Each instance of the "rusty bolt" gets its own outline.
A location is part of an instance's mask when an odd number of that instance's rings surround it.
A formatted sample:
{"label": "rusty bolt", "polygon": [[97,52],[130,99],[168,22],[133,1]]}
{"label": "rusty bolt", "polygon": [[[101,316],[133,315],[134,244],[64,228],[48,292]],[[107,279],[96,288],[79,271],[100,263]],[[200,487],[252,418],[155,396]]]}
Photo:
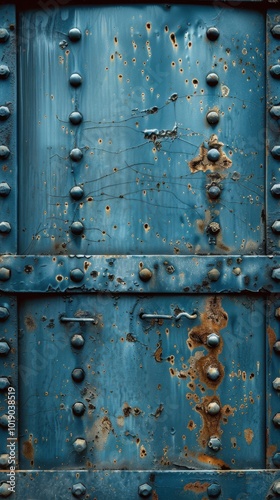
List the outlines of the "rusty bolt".
{"label": "rusty bolt", "polygon": [[272,458],[273,464],[278,468],[280,468],[280,452],[276,452]]}
{"label": "rusty bolt", "polygon": [[86,487],[81,483],[77,483],[72,486],[72,494],[77,498],[79,498],[85,495],[86,491]]}
{"label": "rusty bolt", "polygon": [[221,410],[220,405],[216,402],[214,401],[210,403],[209,404],[207,408],[207,412],[211,415],[217,415],[220,411]]}
{"label": "rusty bolt", "polygon": [[0,281],[8,281],[10,279],[11,275],[11,270],[7,268],[3,267],[1,268],[0,269]]}
{"label": "rusty bolt", "polygon": [[0,457],[0,466],[5,467],[8,465],[9,455],[10,454],[1,454]]}
{"label": "rusty bolt", "polygon": [[217,347],[219,345],[220,341],[220,337],[215,333],[208,334],[206,342],[209,347]]}
{"label": "rusty bolt", "polygon": [[152,488],[149,484],[145,483],[138,487],[138,492],[139,496],[143,497],[147,497],[151,496],[152,490]]}
{"label": "rusty bolt", "polygon": [[74,449],[77,453],[82,453],[87,447],[87,443],[85,439],[83,438],[78,438],[74,441],[73,445]]}
{"label": "rusty bolt", "polygon": [[215,269],[211,269],[208,273],[208,276],[209,280],[213,282],[218,281],[219,277],[220,279],[220,274],[219,270],[218,270],[214,268]]}
{"label": "rusty bolt", "polygon": [[82,35],[81,31],[77,28],[73,28],[69,30],[68,35],[69,39],[73,42],[76,42],[80,40]]}
{"label": "rusty bolt", "polygon": [[141,280],[145,282],[149,281],[152,277],[152,273],[149,269],[145,268],[144,268],[139,271],[139,276]]}
{"label": "rusty bolt", "polygon": [[0,391],[3,391],[7,389],[11,385],[9,379],[6,377],[0,377]]}
{"label": "rusty bolt", "polygon": [[208,496],[211,498],[217,498],[221,493],[221,487],[220,485],[216,483],[212,483],[207,489]]}
{"label": "rusty bolt", "polygon": [[10,37],[8,30],[4,28],[0,28],[0,43],[4,43],[9,39],[9,35]]}
{"label": "rusty bolt", "polygon": [[210,365],[207,369],[207,376],[209,380],[215,381],[220,377],[220,373],[218,367]]}
{"label": "rusty bolt", "polygon": [[278,494],[276,495],[280,495],[280,481],[276,481],[272,486],[272,489],[273,493]]}
{"label": "rusty bolt", "polygon": [[273,382],[273,388],[278,391],[280,391],[280,379],[278,376]]}
{"label": "rusty bolt", "polygon": [[273,418],[273,422],[276,427],[280,427],[280,413],[276,413]]}
{"label": "rusty bolt", "polygon": [[85,412],[86,407],[85,406],[82,402],[77,402],[73,404],[72,409],[73,412],[75,416],[82,416]]}
{"label": "rusty bolt", "polygon": [[10,353],[10,348],[9,344],[5,341],[0,341],[0,356],[4,356],[8,355],[9,351]]}
{"label": "rusty bolt", "polygon": [[208,447],[212,449],[214,451],[219,451],[221,448],[221,442],[219,438],[215,436],[211,436],[208,443]]}
{"label": "rusty bolt", "polygon": [[10,496],[12,492],[10,488],[10,485],[6,482],[2,482],[0,486],[0,497],[6,497]]}
{"label": "rusty bolt", "polygon": [[214,148],[211,148],[207,153],[207,159],[213,162],[217,162],[218,161],[220,157],[220,153],[218,149]]}
{"label": "rusty bolt", "polygon": [[76,348],[77,349],[81,349],[84,345],[85,341],[83,336],[80,334],[74,334],[71,339],[71,343],[72,347]]}
{"label": "rusty bolt", "polygon": [[217,222],[211,222],[208,227],[208,230],[211,234],[215,235],[219,233],[221,228],[219,223]]}

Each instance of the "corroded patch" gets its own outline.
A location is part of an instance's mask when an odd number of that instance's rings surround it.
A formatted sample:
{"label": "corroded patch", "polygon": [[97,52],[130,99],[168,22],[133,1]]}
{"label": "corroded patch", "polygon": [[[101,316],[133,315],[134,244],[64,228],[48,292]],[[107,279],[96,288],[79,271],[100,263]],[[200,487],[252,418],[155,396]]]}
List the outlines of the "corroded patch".
{"label": "corroded patch", "polygon": [[104,448],[108,439],[109,435],[113,430],[112,424],[110,420],[107,416],[99,418],[95,421],[93,425],[90,433],[95,445],[96,449],[101,450]]}
{"label": "corroded patch", "polygon": [[250,445],[252,442],[254,437],[254,433],[252,429],[248,428],[246,429],[244,429],[244,436],[247,444]]}
{"label": "corroded patch", "polygon": [[[189,162],[189,165],[191,173],[195,173],[199,171],[205,172],[209,170],[215,172],[227,169],[232,166],[232,162],[226,155],[222,150],[224,144],[218,141],[218,138],[214,133],[210,138],[208,142],[209,148],[206,148],[204,144],[200,145],[200,150],[198,156],[197,156]],[[207,158],[207,154],[210,148],[214,148],[219,151],[220,155],[219,159],[215,162],[211,161]]]}
{"label": "corroded patch", "polygon": [[22,451],[23,454],[26,459],[32,461],[34,460],[34,450],[32,442],[28,441],[24,441],[26,442],[23,442]]}
{"label": "corroded patch", "polygon": [[27,331],[34,331],[37,327],[37,325],[32,315],[30,314],[26,316],[25,315],[24,321]]}
{"label": "corroded patch", "polygon": [[268,343],[269,341],[270,354],[272,353],[273,347],[277,339],[276,336],[276,334],[272,327],[268,325],[267,329]]}
{"label": "corroded patch", "polygon": [[206,492],[208,487],[209,487],[210,483],[201,483],[198,481],[194,482],[196,483],[190,483],[185,485],[184,487],[184,491],[191,491],[195,493],[201,493]]}

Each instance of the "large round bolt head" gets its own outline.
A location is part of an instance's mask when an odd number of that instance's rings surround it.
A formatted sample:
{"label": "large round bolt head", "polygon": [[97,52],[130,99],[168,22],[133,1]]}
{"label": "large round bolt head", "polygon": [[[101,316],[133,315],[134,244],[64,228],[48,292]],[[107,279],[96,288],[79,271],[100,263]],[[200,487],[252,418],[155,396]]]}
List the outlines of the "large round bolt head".
{"label": "large round bolt head", "polygon": [[275,481],[272,486],[272,489],[273,493],[278,494],[276,495],[280,495],[280,481]]}
{"label": "large round bolt head", "polygon": [[10,37],[8,30],[4,28],[0,28],[0,41],[1,43],[5,43],[9,38],[9,35]]}
{"label": "large round bolt head", "polygon": [[140,485],[138,488],[138,492],[139,496],[144,497],[148,497],[150,496],[152,492],[152,487],[148,484],[147,483]]}
{"label": "large round bolt head", "polygon": [[8,119],[9,118],[11,113],[10,112],[9,108],[6,106],[0,106],[0,121],[4,121]]}
{"label": "large round bolt head", "polygon": [[70,151],[70,158],[75,162],[79,162],[83,157],[83,153],[79,148],[75,148]]}
{"label": "large round bolt head", "polygon": [[208,273],[208,277],[210,281],[214,282],[218,281],[219,277],[220,279],[220,274],[219,270],[214,268],[215,269],[211,269]]}
{"label": "large round bolt head", "polygon": [[280,160],[280,146],[278,145],[277,145],[273,147],[271,151],[271,155],[277,160]]}
{"label": "large round bolt head", "polygon": [[0,306],[0,321],[5,321],[9,318],[10,314],[8,309],[6,307],[2,306]]}
{"label": "large round bolt head", "polygon": [[280,427],[280,413],[276,413],[273,418],[273,422],[276,427]]}
{"label": "large round bolt head", "polygon": [[1,267],[0,270],[0,281],[8,281],[10,279],[11,275],[11,270],[7,268],[3,267]]}
{"label": "large round bolt head", "polygon": [[75,186],[71,188],[70,192],[70,196],[76,201],[80,200],[84,195],[84,190],[79,186]]}
{"label": "large round bolt head", "polygon": [[278,376],[273,382],[273,387],[275,390],[280,391],[280,379]]}
{"label": "large round bolt head", "polygon": [[8,482],[2,482],[0,486],[0,497],[7,497],[11,495],[12,493],[11,489],[10,484],[6,483]]}
{"label": "large round bolt head", "polygon": [[214,235],[217,235],[220,231],[221,227],[220,229],[220,224],[217,222],[211,222],[208,227],[209,232]]}
{"label": "large round bolt head", "polygon": [[83,438],[78,438],[74,441],[73,445],[74,449],[77,453],[82,453],[87,447],[87,443],[85,439]]}
{"label": "large round bolt head", "polygon": [[280,452],[276,452],[272,458],[273,464],[276,466],[274,467],[280,468]]}
{"label": "large round bolt head", "polygon": [[9,455],[10,454],[1,454],[0,457],[0,466],[5,467],[8,465]]}
{"label": "large round bolt head", "polygon": [[0,159],[7,159],[9,157],[10,153],[10,151],[8,147],[4,145],[1,145],[0,148]]}
{"label": "large round bolt head", "polygon": [[278,39],[279,37],[280,39],[280,25],[278,24],[276,25],[271,28],[271,32],[273,36],[274,37]]}
{"label": "large round bolt head", "polygon": [[82,416],[85,412],[86,408],[84,404],[81,402],[77,402],[72,406],[72,410],[75,416]]}
{"label": "large round bolt head", "polygon": [[6,182],[2,182],[1,184],[0,182],[0,196],[5,198],[6,197],[10,194],[11,188]]}
{"label": "large round bolt head", "polygon": [[277,341],[276,342],[273,347],[274,351],[278,354],[280,354],[280,342],[279,340]]}
{"label": "large round bolt head", "polygon": [[6,377],[0,377],[0,391],[3,391],[7,389],[11,385],[9,379]]}
{"label": "large round bolt head", "polygon": [[6,79],[8,78],[10,74],[10,70],[9,70],[8,66],[4,65],[0,65],[0,79]]}
{"label": "large round bolt head", "polygon": [[207,371],[206,373],[209,380],[215,381],[220,377],[220,373],[218,367],[210,365],[207,369]]}
{"label": "large round bolt head", "polygon": [[218,74],[210,72],[206,77],[206,81],[208,85],[213,87],[217,85],[219,81],[219,79]]}
{"label": "large round bolt head", "polygon": [[76,348],[77,349],[81,349],[84,345],[85,341],[83,336],[79,334],[74,334],[71,339],[71,343],[72,347]]}
{"label": "large round bolt head", "polygon": [[83,119],[83,118],[82,114],[78,111],[74,111],[69,115],[69,119],[72,124],[77,125],[81,123]]}
{"label": "large round bolt head", "polygon": [[216,199],[220,196],[221,192],[221,190],[217,185],[213,185],[208,188],[208,194],[211,199]]}
{"label": "large round bolt head", "polygon": [[10,351],[10,347],[8,343],[5,341],[0,341],[0,356],[6,356],[8,355]]}
{"label": "large round bolt head", "polygon": [[139,271],[139,276],[142,281],[146,282],[150,280],[152,276],[152,272],[148,269],[146,268],[144,268]]}
{"label": "large round bolt head", "polygon": [[82,281],[84,277],[84,273],[81,269],[77,268],[70,271],[70,279],[75,282],[77,282],[77,283]]}
{"label": "large round bolt head", "polygon": [[77,235],[81,235],[83,233],[84,229],[84,225],[79,221],[74,221],[71,225],[70,227],[72,234]]}
{"label": "large round bolt head", "polygon": [[216,125],[219,121],[219,114],[215,111],[209,111],[206,116],[207,122],[211,125]]}
{"label": "large round bolt head", "polygon": [[219,345],[220,341],[220,337],[215,333],[208,334],[206,342],[209,347],[217,347]]}
{"label": "large round bolt head", "polygon": [[72,486],[72,493],[75,497],[79,498],[85,495],[86,491],[86,487],[81,483],[77,483]]}
{"label": "large round bolt head", "polygon": [[72,374],[72,379],[76,382],[81,382],[83,381],[85,377],[85,373],[83,369],[79,368],[77,368],[73,370],[71,376]]}
{"label": "large round bolt head", "polygon": [[277,121],[280,117],[280,106],[278,105],[276,106],[272,106],[269,111],[272,118],[277,119]]}
{"label": "large round bolt head", "polygon": [[280,220],[275,220],[277,221],[274,221],[271,227],[274,233],[275,233],[279,234],[280,232]]}
{"label": "large round bolt head", "polygon": [[69,79],[70,84],[74,87],[79,87],[81,85],[82,81],[82,76],[78,73],[72,73]]}
{"label": "large round bolt head", "polygon": [[280,78],[280,65],[278,64],[274,65],[270,68],[270,73],[273,78],[278,79]]}
{"label": "large round bolt head", "polygon": [[218,161],[220,157],[220,153],[218,149],[212,148],[208,150],[207,155],[208,160],[210,160],[212,162],[216,162]]}
{"label": "large round bolt head", "polygon": [[211,415],[217,415],[220,411],[221,410],[220,405],[216,402],[210,402],[207,408],[207,412]]}
{"label": "large round bolt head", "polygon": [[11,226],[9,222],[3,221],[1,222],[0,223],[0,233],[3,234],[9,234],[11,231]]}
{"label": "large round bolt head", "polygon": [[211,498],[217,498],[221,493],[221,486],[219,484],[215,483],[214,483],[210,485],[209,486],[207,489],[208,496]]}
{"label": "large round bolt head", "polygon": [[82,35],[81,31],[77,28],[73,28],[69,30],[68,35],[69,39],[74,42],[76,42],[80,40]]}
{"label": "large round bolt head", "polygon": [[214,451],[219,451],[221,448],[221,442],[219,438],[215,436],[211,436],[208,443],[208,447]]}
{"label": "large round bolt head", "polygon": [[215,27],[209,27],[207,30],[206,34],[208,39],[211,41],[214,41],[218,39],[219,35],[219,30]]}

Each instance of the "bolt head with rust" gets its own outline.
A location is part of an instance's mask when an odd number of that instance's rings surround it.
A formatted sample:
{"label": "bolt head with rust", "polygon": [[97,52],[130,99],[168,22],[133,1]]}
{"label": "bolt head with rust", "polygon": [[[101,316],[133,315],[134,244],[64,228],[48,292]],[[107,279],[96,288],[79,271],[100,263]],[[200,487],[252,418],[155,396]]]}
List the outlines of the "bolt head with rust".
{"label": "bolt head with rust", "polygon": [[149,281],[152,277],[152,273],[148,268],[144,268],[139,271],[139,276],[142,281],[145,282]]}
{"label": "bolt head with rust", "polygon": [[220,274],[219,270],[215,269],[211,269],[208,273],[208,276],[209,280],[213,282],[218,281],[219,277],[220,279]]}
{"label": "bolt head with rust", "polygon": [[276,427],[280,427],[280,413],[276,413],[273,418],[273,422]]}
{"label": "bolt head with rust", "polygon": [[217,347],[220,343],[220,338],[216,333],[212,333],[207,336],[206,342],[209,347]]}
{"label": "bolt head with rust", "polygon": [[211,222],[208,227],[208,230],[211,234],[216,235],[220,232],[221,228],[219,223],[217,222]]}
{"label": "bolt head with rust", "polygon": [[0,497],[9,497],[12,493],[11,489],[10,488],[10,484],[6,482],[2,482],[0,486]]}
{"label": "bolt head with rust", "polygon": [[216,451],[215,452],[220,450],[222,445],[220,439],[216,436],[211,436],[208,443],[208,447],[214,451]]}
{"label": "bolt head with rust", "polygon": [[80,498],[86,494],[86,488],[83,483],[77,483],[72,486],[72,493],[76,498]]}
{"label": "bolt head with rust", "polygon": [[218,367],[210,365],[207,369],[206,373],[209,380],[214,381],[218,380],[220,376],[220,372],[218,368]]}
{"label": "bolt head with rust", "polygon": [[273,384],[273,388],[278,391],[280,391],[280,378],[278,377],[274,379]]}
{"label": "bolt head with rust", "polygon": [[209,403],[207,407],[207,413],[209,413],[211,415],[217,415],[221,410],[221,408],[219,404],[215,401],[214,401],[210,403]]}
{"label": "bolt head with rust", "polygon": [[146,498],[150,496],[152,492],[152,488],[148,483],[144,483],[138,487],[138,492],[139,496],[144,497]]}
{"label": "bolt head with rust", "polygon": [[83,438],[77,438],[73,443],[74,450],[78,453],[82,453],[87,447],[87,443],[85,439]]}

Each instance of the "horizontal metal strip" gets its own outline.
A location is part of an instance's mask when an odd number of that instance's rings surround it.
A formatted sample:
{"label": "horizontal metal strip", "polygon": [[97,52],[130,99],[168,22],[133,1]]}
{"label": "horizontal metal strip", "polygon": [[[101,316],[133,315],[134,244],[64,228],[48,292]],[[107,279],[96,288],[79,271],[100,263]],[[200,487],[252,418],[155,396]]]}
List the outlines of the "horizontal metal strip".
{"label": "horizontal metal strip", "polygon": [[150,293],[228,293],[251,292],[280,293],[280,256],[228,256],[224,257],[210,256],[73,256],[16,256],[6,255],[0,257],[0,291],[13,293],[28,292],[33,293],[74,292]]}
{"label": "horizontal metal strip", "polygon": [[[211,498],[234,498],[238,499],[267,498],[274,498],[274,494],[279,486],[280,476],[280,471],[259,470],[222,472],[208,471],[132,471],[78,471],[41,471],[35,470],[16,473],[16,483],[15,487],[17,498],[27,498],[31,500],[37,500],[40,490],[40,500],[49,500],[51,490],[53,499],[80,497],[93,498],[100,500],[138,499],[144,497],[165,500],[187,498],[191,500],[197,499],[201,494]],[[1,485],[0,489],[8,488],[8,483],[4,480],[8,473],[3,472],[0,479],[5,482]]]}

